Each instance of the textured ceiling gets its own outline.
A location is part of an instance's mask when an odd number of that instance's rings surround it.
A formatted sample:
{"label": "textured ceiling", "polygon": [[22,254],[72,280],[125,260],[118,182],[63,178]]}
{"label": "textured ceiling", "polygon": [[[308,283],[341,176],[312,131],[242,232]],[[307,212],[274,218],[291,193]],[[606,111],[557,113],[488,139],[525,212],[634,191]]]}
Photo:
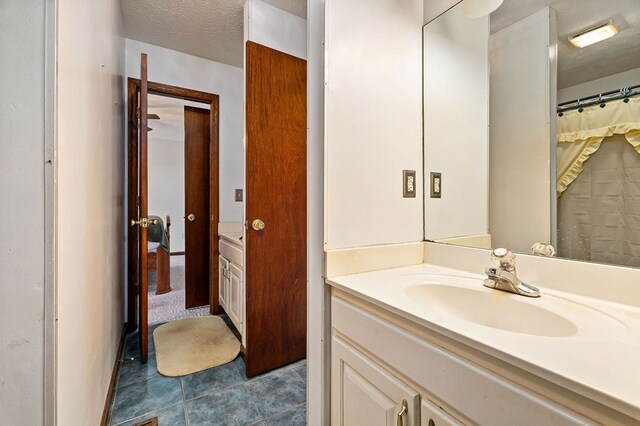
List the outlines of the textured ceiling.
{"label": "textured ceiling", "polygon": [[[628,70],[640,67],[640,0],[562,0],[551,5],[558,13],[558,89],[564,88]],[[595,25],[608,21],[610,18],[619,31],[614,37],[581,49],[575,47],[568,42],[568,38]],[[640,84],[640,82],[629,82],[629,84]]]}
{"label": "textured ceiling", "polygon": [[[498,31],[549,5],[557,12],[558,42],[558,89],[565,88],[635,68],[640,67],[640,1],[636,0],[505,0],[502,6],[491,14],[491,33]],[[581,49],[575,47],[568,42],[569,37],[593,26],[610,20],[611,18],[619,31],[617,35],[609,39]],[[640,82],[629,82],[629,84],[636,84]]]}
{"label": "textured ceiling", "polygon": [[[121,0],[126,37],[219,62],[239,67],[243,66],[243,6],[246,0]],[[299,16],[306,17],[306,0],[263,0],[264,2]]]}

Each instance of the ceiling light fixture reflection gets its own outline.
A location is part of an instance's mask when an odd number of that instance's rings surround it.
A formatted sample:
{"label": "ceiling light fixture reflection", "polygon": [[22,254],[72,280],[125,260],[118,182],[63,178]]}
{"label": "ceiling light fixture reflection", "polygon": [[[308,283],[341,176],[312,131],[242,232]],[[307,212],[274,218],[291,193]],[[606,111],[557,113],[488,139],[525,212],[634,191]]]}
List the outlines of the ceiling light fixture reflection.
{"label": "ceiling light fixture reflection", "polygon": [[463,0],[463,13],[465,17],[472,18],[477,18],[488,15],[497,9],[503,2],[503,0]]}
{"label": "ceiling light fixture reflection", "polygon": [[588,46],[612,37],[619,32],[612,22],[607,23],[585,31],[579,34],[569,38],[569,42],[575,46],[581,48]]}

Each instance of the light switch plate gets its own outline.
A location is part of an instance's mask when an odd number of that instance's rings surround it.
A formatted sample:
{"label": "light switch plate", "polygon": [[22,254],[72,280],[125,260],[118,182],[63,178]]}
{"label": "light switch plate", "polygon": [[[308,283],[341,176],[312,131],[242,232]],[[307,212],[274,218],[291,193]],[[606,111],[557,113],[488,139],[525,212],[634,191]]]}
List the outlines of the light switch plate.
{"label": "light switch plate", "polygon": [[235,189],[235,201],[238,202],[242,202],[243,200],[243,190],[241,189]]}
{"label": "light switch plate", "polygon": [[430,198],[441,198],[442,188],[442,174],[439,172],[430,172]]}
{"label": "light switch plate", "polygon": [[403,170],[403,198],[416,198],[416,170]]}

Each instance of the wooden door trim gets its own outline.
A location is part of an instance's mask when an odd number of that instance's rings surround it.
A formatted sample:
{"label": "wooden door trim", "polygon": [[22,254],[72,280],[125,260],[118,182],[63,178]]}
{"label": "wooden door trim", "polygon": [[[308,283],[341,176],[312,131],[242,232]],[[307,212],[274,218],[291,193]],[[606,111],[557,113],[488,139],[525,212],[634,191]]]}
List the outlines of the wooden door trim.
{"label": "wooden door trim", "polygon": [[[139,133],[139,161],[138,165],[139,175],[139,196],[137,200],[138,214],[138,219],[148,217],[148,89],[147,66],[147,54],[141,53],[141,80],[138,112],[140,126]],[[140,224],[136,227],[139,232],[138,247],[139,271],[138,306],[140,353],[140,360],[144,365],[148,360],[148,255],[148,228]]]}
{"label": "wooden door trim", "polygon": [[[210,314],[219,314],[218,291],[218,253],[219,191],[219,95],[190,89],[153,82],[149,81],[147,85],[148,94],[152,94],[190,101],[209,104],[211,113],[210,118],[210,210],[212,226],[210,228]],[[138,104],[138,95],[140,88],[140,79],[130,77],[127,82],[128,94],[128,172],[127,180],[128,198],[128,214],[127,227],[131,219],[137,219],[137,189],[136,185],[138,176],[137,170],[138,156],[138,119],[136,115]],[[137,266],[133,266],[134,262],[131,255],[137,248],[137,240],[133,234],[138,231],[130,226],[128,232],[128,273],[127,330],[132,331],[137,328],[138,322],[136,310],[137,283]]]}
{"label": "wooden door trim", "polygon": [[134,227],[130,225],[132,219],[136,221],[138,217],[137,210],[138,154],[138,125],[136,113],[138,103],[139,81],[137,87],[133,79],[128,79],[128,149],[127,160],[128,174],[127,179],[128,201],[127,209],[128,211],[128,217],[126,221],[128,240],[127,244],[128,250],[128,256],[127,317],[127,321],[126,328],[128,332],[134,331],[137,327],[137,311],[136,307],[138,263],[134,254],[138,252],[138,230]]}

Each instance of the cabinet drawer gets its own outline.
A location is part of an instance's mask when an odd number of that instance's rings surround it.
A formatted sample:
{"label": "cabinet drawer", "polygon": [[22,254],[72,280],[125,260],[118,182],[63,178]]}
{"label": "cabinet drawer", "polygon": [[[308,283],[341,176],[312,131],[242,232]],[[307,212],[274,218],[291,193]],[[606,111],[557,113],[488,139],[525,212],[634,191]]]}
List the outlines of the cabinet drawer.
{"label": "cabinet drawer", "polygon": [[439,407],[427,400],[421,400],[421,426],[462,426],[462,424],[448,414]]}
{"label": "cabinet drawer", "polygon": [[223,256],[231,262],[235,264],[240,267],[242,267],[242,249],[232,244],[231,244],[224,240],[219,240],[219,247],[220,255]]}
{"label": "cabinet drawer", "polygon": [[333,296],[331,307],[332,327],[388,365],[406,377],[410,378],[436,398],[475,423],[499,426],[504,425],[589,425],[593,422],[519,385],[478,366],[420,338],[393,324],[342,299]]}

